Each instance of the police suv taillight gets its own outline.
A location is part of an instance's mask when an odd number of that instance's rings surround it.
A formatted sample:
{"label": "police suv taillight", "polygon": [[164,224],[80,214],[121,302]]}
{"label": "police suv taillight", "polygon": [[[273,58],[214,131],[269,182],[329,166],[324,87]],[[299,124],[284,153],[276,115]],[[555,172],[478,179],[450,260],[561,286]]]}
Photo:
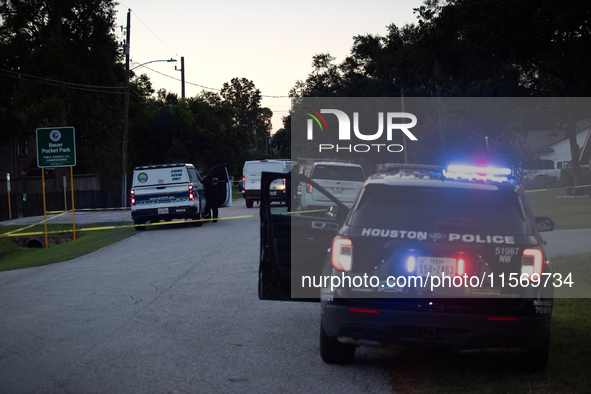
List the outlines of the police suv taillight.
{"label": "police suv taillight", "polygon": [[[528,280],[537,280],[541,277],[543,266],[543,254],[542,250],[534,248],[528,248],[523,251],[521,273],[527,275]],[[535,273],[538,276],[534,276]]]}
{"label": "police suv taillight", "polygon": [[135,205],[136,201],[135,200],[135,192],[132,188],[130,191],[131,197],[131,205]]}
{"label": "police suv taillight", "polygon": [[338,237],[333,240],[331,250],[331,263],[333,267],[337,270],[342,271],[350,271],[352,268],[352,251],[353,247],[352,242],[349,238]]}
{"label": "police suv taillight", "polygon": [[194,201],[195,199],[193,191],[193,185],[190,184],[189,186],[188,184],[189,196],[190,201]]}
{"label": "police suv taillight", "polygon": [[311,194],[313,190],[313,188],[311,184],[307,183],[306,186],[306,192]]}

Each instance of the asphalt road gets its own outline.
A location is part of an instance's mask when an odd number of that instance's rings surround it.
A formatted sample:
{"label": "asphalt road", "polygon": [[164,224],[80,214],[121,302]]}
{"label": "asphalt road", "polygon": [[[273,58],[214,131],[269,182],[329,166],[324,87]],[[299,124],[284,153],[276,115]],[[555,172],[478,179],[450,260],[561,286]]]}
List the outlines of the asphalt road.
{"label": "asphalt road", "polygon": [[[319,308],[318,304],[260,301],[257,296],[259,241],[259,217],[243,217],[205,224],[201,229],[185,225],[159,226],[81,258],[57,264],[0,273],[0,297],[3,301],[0,313],[0,393],[242,393],[262,392],[269,393],[393,393],[387,368],[392,363],[391,354],[388,350],[358,348],[356,363],[349,366],[330,366],[321,361],[318,348]],[[590,252],[591,230],[564,230],[544,234],[550,255]],[[77,212],[77,223],[129,220],[129,211]],[[239,200],[234,207],[219,210],[223,218],[256,215],[258,209],[246,209]],[[53,220],[68,222],[72,218],[64,215]],[[18,220],[36,222],[39,217]]]}
{"label": "asphalt road", "polygon": [[[357,363],[347,367],[326,365],[319,357],[319,304],[259,301],[257,295],[259,243],[258,217],[209,222],[199,229],[185,225],[159,226],[81,258],[47,266],[4,272],[0,272],[0,297],[3,301],[0,316],[0,393],[251,393],[255,392],[312,393],[391,393],[387,351],[376,349],[359,349]],[[239,202],[234,207],[219,210],[222,217],[258,214],[257,209],[247,209]]]}

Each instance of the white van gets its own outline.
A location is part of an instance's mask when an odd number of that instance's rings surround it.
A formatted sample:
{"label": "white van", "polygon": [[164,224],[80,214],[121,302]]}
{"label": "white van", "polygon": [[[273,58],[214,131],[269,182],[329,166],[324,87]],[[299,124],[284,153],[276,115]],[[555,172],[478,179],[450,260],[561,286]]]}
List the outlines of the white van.
{"label": "white van", "polygon": [[[198,220],[192,223],[196,226],[202,226],[205,211],[207,213],[204,187],[200,180],[201,176],[193,164],[185,163],[143,166],[135,167],[134,172],[131,193],[131,213],[136,229],[143,230],[146,222],[156,223],[161,220],[184,219]],[[208,178],[217,178],[219,187],[220,195],[219,207],[231,206],[231,192],[229,179],[225,163],[212,167],[208,174]]]}
{"label": "white van", "polygon": [[[261,193],[261,176],[262,172],[288,173],[291,169],[295,162],[285,159],[271,159],[267,160],[260,160],[246,161],[243,168],[242,185],[242,195],[245,200],[247,208],[252,208],[255,201],[260,203]],[[278,194],[277,199],[281,198]]]}

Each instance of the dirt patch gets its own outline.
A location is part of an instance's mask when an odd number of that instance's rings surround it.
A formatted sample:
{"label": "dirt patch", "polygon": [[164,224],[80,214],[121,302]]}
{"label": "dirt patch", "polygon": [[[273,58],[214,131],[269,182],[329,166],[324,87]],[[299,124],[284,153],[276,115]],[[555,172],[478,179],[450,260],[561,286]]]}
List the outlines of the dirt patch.
{"label": "dirt patch", "polygon": [[[4,238],[9,242],[19,247],[26,248],[45,248],[45,234],[37,235],[19,236],[10,237]],[[49,247],[73,240],[73,232],[65,232],[67,233],[51,234],[47,234],[47,242]],[[81,233],[77,231],[76,238],[80,237]]]}

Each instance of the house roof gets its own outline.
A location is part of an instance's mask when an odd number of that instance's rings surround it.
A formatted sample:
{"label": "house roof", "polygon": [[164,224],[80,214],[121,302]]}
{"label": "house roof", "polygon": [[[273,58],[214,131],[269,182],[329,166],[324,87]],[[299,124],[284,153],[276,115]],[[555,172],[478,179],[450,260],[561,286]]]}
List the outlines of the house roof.
{"label": "house roof", "polygon": [[537,130],[535,131],[529,131],[527,136],[525,139],[525,146],[532,152],[538,153],[547,152],[553,152],[552,145],[566,138],[566,132],[561,130],[562,131],[548,130]]}
{"label": "house roof", "polygon": [[[531,152],[538,153],[553,152],[552,145],[563,140],[568,138],[565,130],[536,130],[530,131],[525,139],[525,145]],[[577,122],[577,133],[591,127],[591,121],[587,120]]]}

